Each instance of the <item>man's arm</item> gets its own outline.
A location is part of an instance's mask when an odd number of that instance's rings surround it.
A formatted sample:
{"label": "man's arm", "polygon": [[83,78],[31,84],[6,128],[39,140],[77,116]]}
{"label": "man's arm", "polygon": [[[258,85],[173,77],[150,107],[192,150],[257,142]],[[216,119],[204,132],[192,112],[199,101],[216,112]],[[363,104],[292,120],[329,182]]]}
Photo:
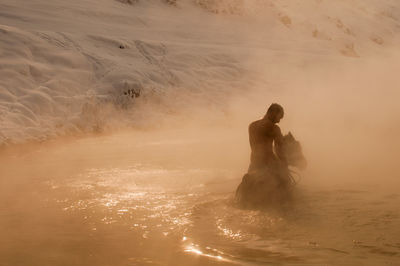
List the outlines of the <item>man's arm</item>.
{"label": "man's arm", "polygon": [[288,164],[286,156],[283,149],[283,136],[279,127],[280,126],[274,125],[274,141],[275,151],[278,157],[283,163],[287,165]]}
{"label": "man's arm", "polygon": [[253,151],[255,146],[256,146],[255,134],[256,132],[256,121],[255,121],[251,123],[248,128],[249,141],[252,152]]}

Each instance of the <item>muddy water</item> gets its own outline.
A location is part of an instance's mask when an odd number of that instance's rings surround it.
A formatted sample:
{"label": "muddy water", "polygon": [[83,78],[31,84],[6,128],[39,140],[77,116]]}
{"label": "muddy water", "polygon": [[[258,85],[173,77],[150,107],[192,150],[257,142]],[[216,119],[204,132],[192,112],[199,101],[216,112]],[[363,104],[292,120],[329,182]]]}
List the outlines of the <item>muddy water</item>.
{"label": "muddy water", "polygon": [[[0,221],[0,265],[261,265],[400,265],[400,194],[395,190],[383,189],[377,186],[344,187],[339,185],[317,187],[305,182],[299,183],[294,201],[287,205],[265,210],[244,210],[236,207],[231,199],[247,163],[247,155],[236,155],[232,152],[224,159],[221,141],[198,140],[171,132],[167,134],[149,135],[144,132],[81,139],[42,145],[20,151],[5,153],[1,156]],[[234,140],[228,138],[222,141],[229,143]]]}

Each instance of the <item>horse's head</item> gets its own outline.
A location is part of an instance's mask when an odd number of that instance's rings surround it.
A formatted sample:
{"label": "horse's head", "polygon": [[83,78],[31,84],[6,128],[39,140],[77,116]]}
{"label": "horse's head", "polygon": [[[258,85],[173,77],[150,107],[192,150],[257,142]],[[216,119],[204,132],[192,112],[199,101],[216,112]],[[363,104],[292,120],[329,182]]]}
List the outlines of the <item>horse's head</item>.
{"label": "horse's head", "polygon": [[290,131],[288,134],[283,137],[283,150],[287,158],[288,162],[288,164],[296,167],[300,169],[302,169],[306,168],[307,164],[307,162],[303,154],[301,146],[299,141],[296,140]]}

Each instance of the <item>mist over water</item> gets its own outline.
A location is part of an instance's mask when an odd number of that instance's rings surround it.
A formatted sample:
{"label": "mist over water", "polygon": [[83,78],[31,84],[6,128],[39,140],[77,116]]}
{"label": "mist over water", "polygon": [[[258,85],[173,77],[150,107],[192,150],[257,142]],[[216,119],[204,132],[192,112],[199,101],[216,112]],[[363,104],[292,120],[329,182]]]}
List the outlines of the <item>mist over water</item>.
{"label": "mist over water", "polygon": [[[47,6],[49,13],[57,13],[60,5],[82,11],[88,23],[77,26],[69,20],[71,11],[58,13],[59,22],[49,23],[32,17],[36,23],[0,16],[3,36],[28,36],[39,43],[38,48],[50,51],[69,47],[67,56],[59,59],[57,66],[58,82],[47,72],[47,57],[29,58],[51,81],[40,81],[43,76],[32,79],[29,93],[39,88],[42,94],[48,93],[50,109],[35,109],[41,102],[29,101],[36,117],[28,128],[12,115],[2,116],[3,134],[17,139],[35,139],[43,133],[49,134],[46,141],[7,146],[0,151],[0,265],[381,265],[398,263],[400,259],[400,202],[397,159],[400,156],[399,57],[395,48],[398,40],[397,2],[383,3],[377,1],[328,3],[323,1],[198,1],[200,7],[188,1],[177,1],[177,6],[166,6],[163,2],[141,1],[129,6],[116,1],[100,1],[96,10],[86,9],[58,0]],[[271,103],[280,103],[285,108],[285,116],[280,124],[283,134],[291,131],[301,143],[309,168],[295,176],[298,182],[292,203],[261,210],[236,207],[232,196],[247,169],[250,155],[247,131],[249,123],[263,116]],[[20,86],[25,76],[10,66],[15,76],[0,94],[3,114],[23,102],[18,94],[28,87]],[[63,121],[69,127],[53,127],[52,104],[75,118]],[[123,93],[125,90],[140,87],[141,97],[129,99]],[[58,81],[77,77],[73,91]],[[109,20],[106,28],[99,28],[93,21]],[[4,6],[7,12],[16,12],[11,2]],[[13,59],[23,66],[25,61],[17,56]],[[29,17],[29,8],[18,11]],[[3,101],[11,92],[13,101]],[[61,39],[56,30],[66,31]],[[71,58],[76,64],[60,59]],[[44,132],[34,128],[41,124]],[[60,44],[55,48],[47,42]]]}
{"label": "mist over water", "polygon": [[[155,127],[77,139],[57,140],[31,147],[23,146],[3,153],[1,170],[3,211],[1,248],[3,261],[19,266],[30,261],[34,265],[72,263],[80,265],[200,265],[319,264],[323,263],[372,265],[398,262],[399,226],[396,158],[398,154],[396,115],[396,105],[389,105],[397,92],[388,86],[385,94],[375,89],[374,79],[362,81],[358,78],[361,72],[387,77],[388,71],[364,70],[356,65],[333,72],[342,79],[328,79],[332,70],[313,70],[322,78],[311,83],[305,78],[309,71],[280,85],[280,90],[273,92],[261,88],[246,96],[232,96],[227,113],[217,113],[204,107],[192,112],[160,118],[160,124]],[[310,167],[300,176],[295,199],[292,205],[268,210],[244,210],[236,207],[232,201],[233,193],[247,169],[249,158],[247,127],[249,122],[263,115],[269,102],[280,102],[285,108],[285,116],[280,125],[284,133],[290,130],[301,142]],[[376,111],[376,105],[381,106],[380,113]]]}

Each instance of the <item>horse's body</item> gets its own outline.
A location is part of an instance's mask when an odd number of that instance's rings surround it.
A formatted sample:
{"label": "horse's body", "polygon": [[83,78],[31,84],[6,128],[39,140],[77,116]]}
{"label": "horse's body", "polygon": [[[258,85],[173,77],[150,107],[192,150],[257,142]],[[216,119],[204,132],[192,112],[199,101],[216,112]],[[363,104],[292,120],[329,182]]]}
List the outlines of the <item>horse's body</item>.
{"label": "horse's body", "polygon": [[[264,167],[246,173],[236,191],[236,201],[242,205],[251,207],[262,206],[284,202],[291,197],[291,193],[293,189],[294,183],[293,179],[287,166],[285,166],[277,159],[267,163]],[[283,150],[286,156],[289,165],[304,169],[306,165],[306,161],[303,155],[300,143],[294,139],[291,133],[283,137]]]}

